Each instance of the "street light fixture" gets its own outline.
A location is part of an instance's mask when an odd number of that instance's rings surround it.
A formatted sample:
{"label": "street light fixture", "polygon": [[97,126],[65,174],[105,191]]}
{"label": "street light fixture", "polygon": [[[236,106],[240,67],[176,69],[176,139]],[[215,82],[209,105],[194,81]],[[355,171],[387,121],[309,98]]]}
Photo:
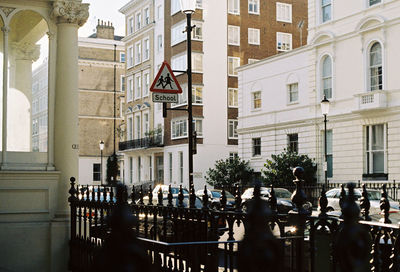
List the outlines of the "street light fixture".
{"label": "street light fixture", "polygon": [[189,189],[193,184],[193,127],[192,104],[192,71],[191,48],[191,31],[192,33],[191,18],[192,14],[195,12],[196,4],[196,0],[180,0],[182,14],[183,12],[186,16],[187,20],[186,30],[187,36],[187,69],[188,91],[188,141],[189,175]]}
{"label": "street light fixture", "polygon": [[104,142],[102,139],[99,143],[100,152],[101,158],[100,176],[101,181],[101,185],[103,185],[103,156]]}
{"label": "street light fixture", "polygon": [[324,117],[324,142],[325,160],[324,168],[325,174],[325,186],[327,189],[328,184],[327,177],[328,164],[327,163],[327,114],[329,113],[329,109],[330,103],[324,94],[324,97],[322,101],[321,102],[321,111]]}

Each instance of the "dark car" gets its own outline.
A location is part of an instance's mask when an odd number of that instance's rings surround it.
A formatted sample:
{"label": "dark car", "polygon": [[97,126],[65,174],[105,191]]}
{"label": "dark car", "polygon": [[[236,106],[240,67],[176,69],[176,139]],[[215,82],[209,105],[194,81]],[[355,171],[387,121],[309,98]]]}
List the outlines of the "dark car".
{"label": "dark car", "polygon": [[[218,189],[207,189],[209,205],[211,209],[220,209],[221,206],[220,201],[222,190]],[[226,209],[230,210],[234,209],[235,200],[233,195],[229,192],[225,190],[225,195],[227,200],[226,205]],[[204,194],[204,189],[203,189],[201,190],[196,191],[196,196],[200,197],[201,200]]]}
{"label": "dark car", "polygon": [[[292,193],[286,189],[282,188],[274,188],[275,194],[277,201],[277,210],[279,214],[286,214],[295,207],[291,199]],[[254,188],[249,188],[241,195],[242,201],[242,207],[243,211],[247,211],[249,206],[250,201],[253,199],[253,194]],[[261,199],[268,201],[270,197],[270,193],[271,189],[266,187],[261,187],[260,189]],[[310,202],[306,202],[303,206],[305,209],[311,211],[312,209],[312,205]]]}

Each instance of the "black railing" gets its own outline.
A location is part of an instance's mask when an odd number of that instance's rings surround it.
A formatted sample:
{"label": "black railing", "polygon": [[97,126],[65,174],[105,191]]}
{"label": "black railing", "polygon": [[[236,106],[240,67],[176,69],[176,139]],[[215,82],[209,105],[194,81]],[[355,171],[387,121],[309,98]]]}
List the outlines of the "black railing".
{"label": "black railing", "polygon": [[[76,186],[72,177],[69,201],[71,206],[70,271],[89,271],[97,267],[110,267],[112,271],[193,271],[234,271],[294,271],[298,272],[311,271],[366,271],[400,271],[400,233],[398,224],[389,224],[390,207],[387,197],[387,188],[383,185],[381,202],[382,222],[369,222],[369,207],[368,194],[365,193],[360,201],[361,213],[354,196],[354,185],[348,185],[348,194],[344,193],[341,198],[342,218],[334,217],[326,215],[327,202],[324,189],[321,193],[320,198],[321,210],[314,215],[302,208],[306,198],[300,177],[296,179],[296,188],[292,199],[296,207],[288,214],[277,214],[276,199],[273,191],[268,202],[261,200],[259,185],[254,188],[254,199],[247,213],[241,210],[240,189],[235,189],[235,210],[225,210],[226,199],[221,199],[221,210],[209,210],[207,194],[203,197],[203,208],[195,208],[197,201],[192,187],[189,196],[184,196],[182,189],[178,195],[172,195],[172,191],[165,196],[160,190],[157,195],[143,193],[143,187],[138,190],[134,188],[128,193],[124,187]],[[121,266],[136,267],[136,270],[124,270]]]}
{"label": "black railing", "polygon": [[124,151],[122,150],[135,149],[143,148],[162,147],[163,145],[163,139],[161,135],[157,135],[159,136],[151,136],[143,138],[132,140],[121,142],[119,144],[119,150]]}

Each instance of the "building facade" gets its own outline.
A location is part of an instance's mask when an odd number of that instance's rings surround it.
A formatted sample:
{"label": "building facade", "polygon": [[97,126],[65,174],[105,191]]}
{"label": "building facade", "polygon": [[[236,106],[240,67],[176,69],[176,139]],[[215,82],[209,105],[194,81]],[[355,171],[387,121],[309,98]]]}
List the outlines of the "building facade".
{"label": "building facade", "polygon": [[[118,151],[118,145],[121,135],[120,127],[122,118],[122,111],[124,100],[124,95],[125,79],[124,75],[125,69],[125,50],[123,42],[120,40],[124,37],[114,36],[114,28],[110,22],[104,22],[99,20],[95,33],[88,37],[79,37],[78,41],[79,55],[79,149],[79,180],[80,184],[106,184],[107,168],[107,160],[113,153]],[[104,141],[104,150],[101,152],[99,145],[100,141]]]}
{"label": "building facade", "polygon": [[[1,269],[8,271],[68,271],[69,216],[68,193],[70,186],[70,177],[78,177],[78,147],[79,143],[78,116],[78,28],[84,24],[88,17],[88,5],[77,1],[35,1],[18,0],[14,1],[2,1],[0,5],[0,59],[1,111],[0,200],[0,239],[2,246],[0,254]],[[36,81],[37,77],[44,78],[41,82]],[[47,77],[42,77],[42,73],[47,73]]]}
{"label": "building facade", "polygon": [[[336,1],[309,1],[309,35],[307,45],[291,52],[265,59],[257,63],[239,68],[239,105],[239,153],[242,158],[250,161],[252,166],[257,171],[261,170],[267,158],[288,148],[293,149],[299,153],[308,155],[315,160],[318,166],[318,180],[323,182],[326,169],[329,181],[349,181],[394,180],[400,177],[399,164],[400,144],[398,135],[399,129],[399,92],[400,82],[395,69],[400,58],[396,48],[399,41],[398,35],[400,28],[398,13],[400,8],[400,2],[387,0],[366,0],[347,3]],[[327,115],[326,148],[327,165],[324,165],[325,157],[325,141],[324,118],[321,112],[320,103],[324,96],[330,101],[330,109]]]}
{"label": "building facade", "polygon": [[[163,147],[158,150],[163,157],[163,177],[161,182],[188,186],[188,151],[187,140],[188,128],[187,113],[181,110],[187,108],[187,95],[192,95],[193,107],[193,127],[197,134],[197,152],[193,160],[194,169],[193,178],[196,189],[204,187],[206,171],[215,165],[215,161],[237,155],[238,136],[236,131],[238,111],[238,75],[236,70],[239,66],[257,61],[266,57],[296,48],[306,41],[307,33],[307,8],[306,1],[260,1],[256,0],[242,1],[197,1],[196,11],[192,16],[192,25],[195,25],[192,32],[192,58],[193,86],[191,91],[187,91],[187,76],[181,72],[175,74],[183,90],[178,103],[167,106],[180,111],[169,110],[165,119],[161,119],[161,105],[157,104],[153,107],[154,116],[163,131]],[[153,65],[155,74],[164,59],[170,64],[173,70],[183,71],[187,69],[186,28],[186,17],[180,10],[179,0],[155,2],[154,9],[154,53]],[[125,164],[125,170],[135,173],[138,169],[133,161],[133,168]],[[131,5],[143,3],[147,1],[131,1]],[[127,16],[127,27],[129,33],[129,16]],[[156,171],[157,167],[143,171]],[[136,184],[135,178],[128,181]],[[129,45],[127,44],[127,56],[129,53]],[[139,151],[133,150],[132,156]],[[133,124],[133,135],[136,128]],[[135,37],[140,37],[140,31]],[[129,119],[125,120],[129,125]]]}

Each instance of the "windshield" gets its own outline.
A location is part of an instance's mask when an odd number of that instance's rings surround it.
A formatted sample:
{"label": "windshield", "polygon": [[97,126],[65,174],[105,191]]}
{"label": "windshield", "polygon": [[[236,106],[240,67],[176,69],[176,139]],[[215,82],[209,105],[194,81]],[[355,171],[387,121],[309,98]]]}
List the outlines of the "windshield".
{"label": "windshield", "polygon": [[291,194],[288,190],[282,189],[274,189],[276,198],[291,198]]}
{"label": "windshield", "polygon": [[226,191],[226,197],[229,198],[234,198],[234,197],[230,192]]}
{"label": "windshield", "polygon": [[217,198],[219,198],[221,196],[220,192],[216,191],[212,191],[212,193],[211,191],[212,197]]}

